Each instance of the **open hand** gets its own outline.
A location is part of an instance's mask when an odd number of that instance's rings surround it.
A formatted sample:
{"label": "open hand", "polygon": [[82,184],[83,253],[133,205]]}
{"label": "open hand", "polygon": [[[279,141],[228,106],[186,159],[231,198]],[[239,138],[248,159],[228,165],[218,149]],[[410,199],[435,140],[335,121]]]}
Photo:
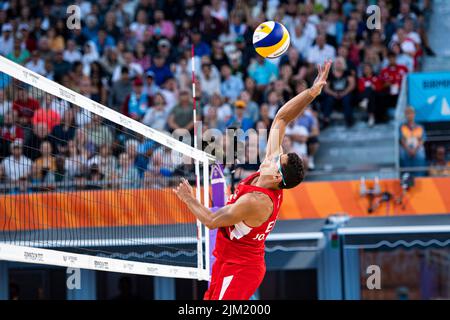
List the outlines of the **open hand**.
{"label": "open hand", "polygon": [[318,66],[318,74],[315,80],[313,85],[310,89],[311,94],[315,97],[316,97],[321,94],[322,88],[326,85],[326,81],[332,64],[332,60],[327,60],[323,66],[319,65]]}
{"label": "open hand", "polygon": [[178,198],[184,202],[186,202],[192,199],[195,199],[193,188],[190,185],[188,181],[184,178],[183,179],[182,177],[181,182],[177,188],[176,189],[172,189],[174,193],[178,196]]}

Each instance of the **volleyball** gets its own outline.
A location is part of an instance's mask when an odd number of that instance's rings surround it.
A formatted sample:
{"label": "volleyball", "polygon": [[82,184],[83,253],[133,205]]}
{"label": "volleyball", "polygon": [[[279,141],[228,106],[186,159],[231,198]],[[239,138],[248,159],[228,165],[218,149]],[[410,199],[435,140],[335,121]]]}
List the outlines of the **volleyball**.
{"label": "volleyball", "polygon": [[282,55],[289,48],[290,42],[290,38],[289,33],[285,27],[285,26],[280,23],[273,21],[267,21],[260,24],[255,30],[253,34],[253,44],[255,49],[258,54],[265,58],[276,58]]}

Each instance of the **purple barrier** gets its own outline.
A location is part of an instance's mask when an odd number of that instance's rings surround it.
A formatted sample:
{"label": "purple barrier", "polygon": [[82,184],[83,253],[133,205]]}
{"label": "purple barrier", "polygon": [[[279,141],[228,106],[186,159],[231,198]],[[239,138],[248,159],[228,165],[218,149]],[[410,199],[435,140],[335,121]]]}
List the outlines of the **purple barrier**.
{"label": "purple barrier", "polygon": [[[223,174],[223,165],[219,164],[212,165],[211,174],[211,178],[212,200],[212,212],[216,211],[225,205],[226,193],[226,183],[225,178]],[[215,259],[212,253],[214,249],[215,245],[216,237],[217,233],[217,229],[209,230],[210,244],[210,267],[211,269]]]}

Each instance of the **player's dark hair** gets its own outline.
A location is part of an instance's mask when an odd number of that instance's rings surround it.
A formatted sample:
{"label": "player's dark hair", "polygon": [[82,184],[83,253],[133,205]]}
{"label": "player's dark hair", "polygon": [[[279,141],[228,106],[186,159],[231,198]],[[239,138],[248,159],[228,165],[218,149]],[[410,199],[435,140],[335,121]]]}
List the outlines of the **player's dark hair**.
{"label": "player's dark hair", "polygon": [[303,160],[298,154],[294,153],[288,153],[287,155],[288,159],[286,164],[282,165],[281,171],[283,175],[286,184],[283,183],[283,181],[280,182],[279,187],[281,189],[288,189],[293,188],[302,182],[304,178],[305,173]]}

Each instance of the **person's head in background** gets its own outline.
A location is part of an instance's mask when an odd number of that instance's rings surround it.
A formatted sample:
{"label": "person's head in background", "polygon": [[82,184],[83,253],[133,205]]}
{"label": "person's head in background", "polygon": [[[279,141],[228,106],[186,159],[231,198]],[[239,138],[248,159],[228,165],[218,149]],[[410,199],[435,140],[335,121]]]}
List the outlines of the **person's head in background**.
{"label": "person's head in background", "polygon": [[139,77],[138,77],[134,79],[133,84],[133,90],[136,95],[140,96],[142,94],[143,90],[143,82],[141,78]]}
{"label": "person's head in background", "polygon": [[225,80],[229,79],[231,75],[231,68],[228,64],[224,64],[221,68],[222,79],[223,78]]}
{"label": "person's head in background", "polygon": [[342,57],[337,57],[334,62],[333,65],[333,71],[338,73],[342,73],[346,71],[347,67],[347,64],[344,58]]}
{"label": "person's head in background", "polygon": [[118,158],[119,165],[121,169],[125,169],[131,166],[132,162],[132,158],[131,157],[128,153],[124,152],[119,155],[119,160]]}
{"label": "person's head in background", "polygon": [[369,63],[364,63],[363,66],[362,72],[364,77],[369,78],[370,78],[374,75],[372,65]]}
{"label": "person's head in background", "polygon": [[156,93],[154,97],[154,108],[157,110],[164,110],[165,106],[166,106],[166,102],[164,96],[160,93]]}
{"label": "person's head in background", "polygon": [[217,107],[217,108],[221,106],[223,102],[222,96],[218,92],[214,92],[211,97],[210,100],[211,106],[213,107]]}
{"label": "person's head in background", "polygon": [[120,79],[124,83],[129,81],[130,77],[129,76],[129,68],[126,66],[122,66],[121,70]]}
{"label": "person's head in background", "polygon": [[139,141],[134,139],[130,139],[125,142],[125,153],[134,161],[138,153]]}
{"label": "person's head in background", "polygon": [[405,108],[405,115],[406,121],[408,125],[413,125],[415,122],[415,111],[413,107],[409,106]]}
{"label": "person's head in background", "polygon": [[316,38],[316,42],[317,46],[321,49],[323,49],[326,43],[326,35],[322,33],[318,34]]}
{"label": "person's head in background", "polygon": [[90,97],[92,93],[91,79],[89,77],[85,76],[83,76],[80,81],[79,84],[79,93],[87,97]]}
{"label": "person's head in background", "polygon": [[23,154],[23,140],[21,139],[15,139],[12,143],[11,141],[10,148],[11,154],[15,159],[19,159]]}
{"label": "person's head in background", "polygon": [[250,77],[246,77],[244,84],[245,90],[251,93],[256,89],[256,83],[254,79]]}
{"label": "person's head in background", "polygon": [[238,119],[242,119],[244,117],[245,111],[247,105],[246,104],[243,100],[237,100],[234,105],[235,105],[235,115]]}
{"label": "person's head in background", "polygon": [[275,90],[271,90],[273,91],[270,91],[267,98],[268,104],[272,106],[274,105],[278,105],[279,103],[279,95]]}
{"label": "person's head in background", "polygon": [[52,147],[49,141],[43,141],[40,146],[41,157],[47,158],[52,156]]}
{"label": "person's head in background", "polygon": [[165,65],[166,59],[161,54],[157,53],[156,55],[155,53],[154,59],[154,63],[157,68],[161,68]]}
{"label": "person's head in background", "polygon": [[260,119],[263,120],[268,120],[270,118],[269,111],[269,107],[267,103],[263,103],[260,107]]}
{"label": "person's head in background", "polygon": [[179,99],[179,105],[182,107],[187,108],[185,107],[190,107],[190,96],[188,91],[186,90],[184,90],[180,92]]}
{"label": "person's head in background", "polygon": [[436,148],[436,156],[435,154],[436,161],[437,163],[445,165],[446,163],[446,147],[441,145]]}
{"label": "person's head in background", "polygon": [[388,60],[388,61],[389,66],[396,66],[397,64],[396,59],[397,55],[393,51],[389,51],[387,56]]}

